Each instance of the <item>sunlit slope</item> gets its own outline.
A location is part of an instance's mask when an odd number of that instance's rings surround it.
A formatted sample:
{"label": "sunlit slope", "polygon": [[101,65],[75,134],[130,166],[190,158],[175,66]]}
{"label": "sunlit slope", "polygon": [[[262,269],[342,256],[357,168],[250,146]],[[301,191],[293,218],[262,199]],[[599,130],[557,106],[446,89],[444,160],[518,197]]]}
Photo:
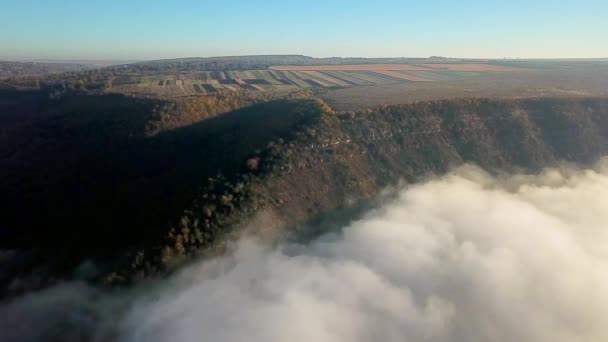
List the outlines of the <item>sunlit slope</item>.
{"label": "sunlit slope", "polygon": [[415,181],[432,174],[440,174],[465,162],[472,162],[495,172],[523,169],[536,170],[566,161],[586,164],[608,153],[608,100],[602,99],[566,100],[562,99],[538,99],[534,100],[461,100],[419,103],[414,105],[390,106],[354,113],[337,113],[319,101],[320,115],[287,140],[273,140],[266,148],[251,158],[256,169],[235,183],[225,182],[225,177],[219,180],[220,187],[210,185],[174,225],[172,233],[167,236],[161,260],[166,264],[173,258],[215,241],[213,233],[201,240],[192,238],[208,231],[225,233],[252,220],[265,228],[261,234],[306,222],[338,208],[345,207],[359,200],[372,199],[386,187],[401,180]]}

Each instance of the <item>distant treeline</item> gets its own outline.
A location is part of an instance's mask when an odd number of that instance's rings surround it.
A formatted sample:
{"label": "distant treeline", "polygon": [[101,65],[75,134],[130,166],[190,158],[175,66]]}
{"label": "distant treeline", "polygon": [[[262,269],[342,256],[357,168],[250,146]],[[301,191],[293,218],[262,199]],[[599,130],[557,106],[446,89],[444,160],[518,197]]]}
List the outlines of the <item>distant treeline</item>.
{"label": "distant treeline", "polygon": [[0,61],[0,79],[15,77],[42,76],[50,74],[68,72],[80,71],[95,68],[94,66],[86,64],[76,63],[53,63],[31,62],[22,62]]}

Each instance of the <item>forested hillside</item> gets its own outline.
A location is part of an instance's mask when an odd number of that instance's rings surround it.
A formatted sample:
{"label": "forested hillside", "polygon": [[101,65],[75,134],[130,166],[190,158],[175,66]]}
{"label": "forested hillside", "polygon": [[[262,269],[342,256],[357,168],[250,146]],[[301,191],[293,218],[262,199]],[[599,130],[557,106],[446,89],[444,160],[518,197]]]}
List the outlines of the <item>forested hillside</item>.
{"label": "forested hillside", "polygon": [[[374,198],[384,188],[401,180],[413,181],[432,173],[441,173],[468,160],[490,170],[536,169],[563,161],[587,163],[608,152],[608,100],[597,98],[575,99],[548,98],[521,100],[466,99],[381,107],[357,112],[336,112],[309,93],[292,94],[289,98],[256,97],[245,95],[219,95],[178,100],[144,99],[113,95],[68,95],[53,100],[36,92],[6,94],[1,100],[0,189],[5,199],[0,222],[2,249],[14,251],[5,253],[5,270],[1,275],[9,293],[36,286],[70,274],[86,258],[99,266],[91,279],[108,283],[131,281],[168,270],[203,250],[221,246],[224,238],[256,225],[270,236],[356,202]],[[31,279],[31,270],[39,270],[35,279]]]}

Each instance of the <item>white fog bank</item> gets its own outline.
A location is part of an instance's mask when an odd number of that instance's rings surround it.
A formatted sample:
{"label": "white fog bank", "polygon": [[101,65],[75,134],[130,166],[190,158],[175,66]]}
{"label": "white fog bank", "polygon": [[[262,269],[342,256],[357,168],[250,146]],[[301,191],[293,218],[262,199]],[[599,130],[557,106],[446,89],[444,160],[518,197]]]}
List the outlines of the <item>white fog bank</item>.
{"label": "white fog bank", "polygon": [[[116,294],[98,302],[99,340],[144,341],[199,341],[222,342],[234,341],[347,342],[361,341],[540,342],[608,341],[608,160],[591,170],[553,169],[538,175],[520,175],[496,178],[472,166],[462,167],[443,177],[402,189],[397,197],[344,228],[341,233],[323,237],[307,245],[284,244],[278,247],[267,247],[250,240],[241,241],[230,256],[200,262],[183,270],[153,290],[141,290],[126,310],[115,309],[125,303]],[[2,314],[36,309],[35,319],[41,320],[41,306],[32,302],[55,303],[43,295],[14,303]]]}
{"label": "white fog bank", "polygon": [[125,340],[142,341],[433,341],[534,341],[539,342],[608,341],[608,179],[608,163],[603,162],[594,171],[548,170],[539,176],[513,176],[498,180],[474,167],[463,167],[445,177],[403,189],[397,199],[344,228],[342,236],[322,239],[307,246],[284,246],[278,249],[266,249],[250,241],[243,241],[233,256],[189,267],[174,279],[159,297],[139,302],[124,320]]}

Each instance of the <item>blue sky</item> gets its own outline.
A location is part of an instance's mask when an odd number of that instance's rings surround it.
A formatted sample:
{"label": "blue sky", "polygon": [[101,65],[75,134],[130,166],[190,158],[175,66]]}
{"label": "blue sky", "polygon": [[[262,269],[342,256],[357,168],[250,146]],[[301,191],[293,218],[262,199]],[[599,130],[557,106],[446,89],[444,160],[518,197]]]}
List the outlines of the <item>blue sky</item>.
{"label": "blue sky", "polygon": [[255,54],[302,54],[320,57],[335,56],[394,56],[423,57],[434,55],[457,57],[521,57],[540,58],[563,57],[608,57],[608,0],[588,1],[552,0],[470,1],[400,1],[378,0],[373,1],[311,0],[288,1],[284,0],[177,0],[171,1],[149,0],[0,0],[0,58],[87,59],[149,59],[179,57]]}

